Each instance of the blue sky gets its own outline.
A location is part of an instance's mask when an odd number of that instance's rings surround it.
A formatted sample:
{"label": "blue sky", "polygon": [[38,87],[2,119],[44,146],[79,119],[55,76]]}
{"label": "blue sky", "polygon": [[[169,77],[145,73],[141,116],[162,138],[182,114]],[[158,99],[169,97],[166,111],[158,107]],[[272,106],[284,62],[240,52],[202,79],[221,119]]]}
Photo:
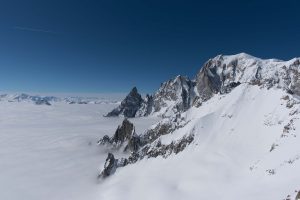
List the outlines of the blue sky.
{"label": "blue sky", "polygon": [[286,59],[300,56],[300,3],[296,0],[274,1],[253,0],[245,1],[186,1],[140,0],[94,0],[85,1],[47,0],[10,0],[0,2],[0,91],[55,92],[79,92],[95,93],[126,92],[136,85],[143,93],[152,92],[159,87],[160,83],[179,74],[186,75],[193,77],[206,60],[219,54],[233,54],[241,52],[245,52],[258,57]]}

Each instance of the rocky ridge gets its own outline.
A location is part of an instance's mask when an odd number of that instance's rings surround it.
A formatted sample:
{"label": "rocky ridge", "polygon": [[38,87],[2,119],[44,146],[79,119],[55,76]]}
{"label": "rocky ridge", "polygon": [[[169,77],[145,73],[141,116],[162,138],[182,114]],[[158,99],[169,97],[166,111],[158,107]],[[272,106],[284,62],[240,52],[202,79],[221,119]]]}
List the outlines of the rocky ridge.
{"label": "rocky ridge", "polygon": [[[216,94],[228,94],[235,88],[242,84],[257,86],[268,89],[274,88],[281,89],[290,95],[300,96],[300,62],[298,58],[293,59],[289,61],[283,61],[272,59],[264,60],[242,53],[231,56],[226,56],[220,55],[207,61],[196,76],[195,80],[191,80],[186,77],[179,76],[162,84],[158,91],[153,95],[147,95],[145,99],[139,100],[139,104],[133,106],[136,113],[130,117],[146,116],[159,113],[164,118],[160,122],[140,135],[134,134],[134,140],[131,140],[131,145],[136,147],[130,149],[130,153],[128,157],[114,160],[114,166],[122,167],[136,162],[141,159],[145,158],[161,156],[165,158],[174,153],[176,154],[186,148],[194,139],[194,133],[186,133],[179,140],[170,142],[169,144],[161,144],[160,139],[163,135],[171,134],[176,130],[185,126],[189,123],[182,114],[193,106],[198,107],[210,99]],[[288,99],[286,96],[287,104],[286,108],[290,108],[296,104],[294,99]],[[130,140],[127,140],[127,147]],[[104,137],[101,141],[105,141]],[[125,147],[122,151],[126,151]]]}
{"label": "rocky ridge", "polygon": [[215,94],[224,94],[228,93],[234,88],[241,84],[246,84],[257,85],[268,88],[275,87],[280,88],[291,94],[300,95],[300,59],[296,58],[286,61],[271,59],[263,60],[244,53],[228,56],[219,55],[214,58],[208,60],[201,68],[193,80],[183,76],[178,76],[168,81],[164,82],[158,90],[152,95],[146,95],[145,99],[140,98],[140,94],[131,92],[123,101],[121,105],[106,116],[116,116],[123,115],[126,117],[137,117],[146,116],[154,114],[164,117],[169,117],[177,113],[183,112],[194,106],[198,107],[205,101],[209,99]]}
{"label": "rocky ridge", "polygon": [[177,154],[182,151],[194,140],[194,134],[184,135],[180,140],[173,141],[168,144],[162,144],[160,140],[161,136],[169,134],[188,123],[178,115],[172,122],[172,123],[168,121],[164,122],[160,122],[153,127],[147,130],[142,134],[138,135],[135,131],[135,129],[133,125],[128,119],[124,119],[121,126],[118,127],[115,133],[111,138],[106,135],[98,141],[99,145],[108,147],[112,151],[120,150],[128,154],[128,156],[120,159],[116,159],[112,153],[109,153],[105,163],[104,168],[99,175],[99,178],[104,178],[114,173],[117,168],[132,164],[142,159],[160,156],[166,158],[173,153]]}

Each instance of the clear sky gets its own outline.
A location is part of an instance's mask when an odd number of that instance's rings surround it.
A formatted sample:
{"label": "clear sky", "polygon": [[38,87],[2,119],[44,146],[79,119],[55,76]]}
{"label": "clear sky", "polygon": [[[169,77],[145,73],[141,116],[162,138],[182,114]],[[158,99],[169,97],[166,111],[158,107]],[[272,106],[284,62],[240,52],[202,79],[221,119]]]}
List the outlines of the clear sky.
{"label": "clear sky", "polygon": [[224,1],[154,0],[49,0],[0,0],[0,91],[60,92],[93,92],[97,93],[118,92],[125,92],[136,86],[143,92],[152,92],[159,87],[160,83],[179,74],[186,75],[193,78],[202,65],[206,60],[219,54],[235,54],[241,52],[245,52],[261,58],[272,58],[287,59],[300,56],[300,0],[271,1],[257,0]]}

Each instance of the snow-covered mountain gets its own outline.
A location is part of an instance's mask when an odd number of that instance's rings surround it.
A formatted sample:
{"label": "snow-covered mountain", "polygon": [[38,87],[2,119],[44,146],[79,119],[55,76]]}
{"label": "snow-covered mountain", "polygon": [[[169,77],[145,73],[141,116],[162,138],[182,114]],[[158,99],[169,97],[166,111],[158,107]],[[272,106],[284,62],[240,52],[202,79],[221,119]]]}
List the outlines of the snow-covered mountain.
{"label": "snow-covered mountain", "polygon": [[56,102],[61,102],[69,104],[97,104],[118,103],[118,101],[116,100],[111,100],[101,97],[82,97],[78,96],[62,97],[51,96],[33,95],[28,94],[24,93],[19,93],[21,94],[1,94],[0,97],[0,101],[15,102],[28,102],[33,103],[37,105],[50,105]]}
{"label": "snow-covered mountain", "polygon": [[[163,83],[159,89],[152,95],[147,95],[145,99],[141,99],[141,96],[135,87],[135,93],[130,92],[126,99],[122,102],[122,106],[111,112],[108,116],[114,113],[114,116],[123,115],[127,117],[134,117],[147,116],[153,114],[165,117],[169,117],[177,113],[183,112],[193,106],[200,106],[201,103],[209,99],[215,94],[229,93],[235,87],[242,83],[246,83],[252,85],[257,85],[268,88],[277,87],[291,94],[300,95],[300,72],[299,68],[300,64],[300,58],[295,58],[288,61],[283,61],[275,59],[270,59],[264,60],[244,53],[227,56],[220,55],[208,60],[201,68],[198,74],[191,81],[188,77],[180,76],[176,77]],[[130,109],[131,115],[124,114],[121,107],[127,107],[127,113]],[[128,101],[128,98],[137,100]],[[133,96],[133,93],[136,98],[129,98]],[[115,112],[119,110],[121,112]]]}
{"label": "snow-covered mountain", "polygon": [[[299,133],[300,127],[300,59],[296,58],[289,61],[282,61],[274,59],[264,60],[242,53],[236,55],[226,56],[220,55],[207,61],[202,67],[194,80],[179,76],[172,80],[165,82],[155,94],[147,97],[139,107],[136,116],[159,115],[164,117],[161,121],[144,131],[140,132],[125,132],[127,140],[117,141],[122,143],[122,151],[127,152],[126,145],[134,146],[130,152],[120,157],[110,153],[100,176],[111,176],[101,184],[102,198],[118,199],[125,196],[131,199],[139,199],[138,191],[143,191],[139,194],[151,193],[151,199],[227,199],[296,199],[296,195],[300,196],[300,145]],[[105,144],[114,149],[114,144],[105,143],[105,137],[100,140],[100,144]],[[151,112],[143,112],[147,106]],[[125,187],[130,179],[130,187]]]}

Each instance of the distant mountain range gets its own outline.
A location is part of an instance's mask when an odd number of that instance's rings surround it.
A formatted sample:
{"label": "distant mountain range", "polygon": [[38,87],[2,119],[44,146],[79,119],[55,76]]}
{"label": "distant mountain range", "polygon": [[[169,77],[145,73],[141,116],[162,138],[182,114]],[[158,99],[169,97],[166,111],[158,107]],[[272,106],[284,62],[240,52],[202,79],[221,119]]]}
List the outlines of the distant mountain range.
{"label": "distant mountain range", "polygon": [[37,105],[50,105],[56,102],[61,102],[69,104],[99,104],[114,103],[118,103],[118,101],[114,100],[110,100],[105,98],[99,97],[63,97],[49,96],[33,95],[22,93],[20,94],[1,94],[0,97],[0,101],[15,102],[29,102],[33,103]]}

